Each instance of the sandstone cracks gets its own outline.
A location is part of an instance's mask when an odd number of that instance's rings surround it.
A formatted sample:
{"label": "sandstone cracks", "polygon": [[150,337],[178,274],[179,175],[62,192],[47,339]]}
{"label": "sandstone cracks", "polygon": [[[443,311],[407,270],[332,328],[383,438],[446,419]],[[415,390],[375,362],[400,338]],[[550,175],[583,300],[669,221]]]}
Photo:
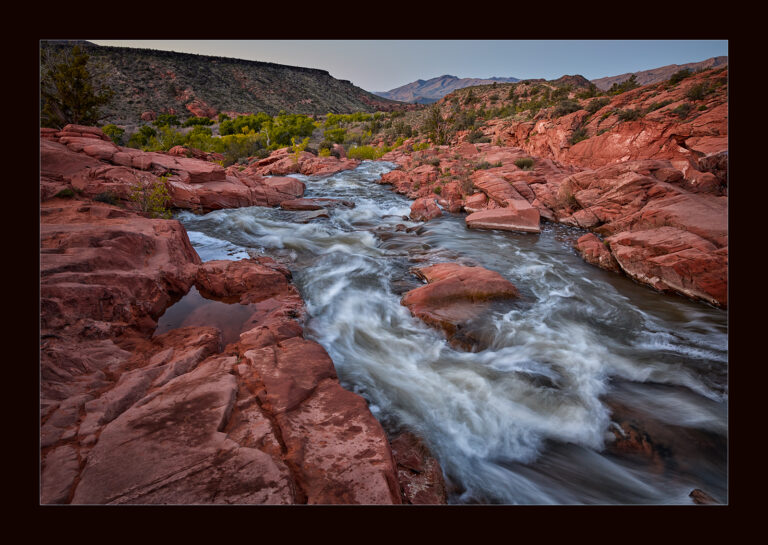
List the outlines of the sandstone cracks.
{"label": "sandstone cracks", "polygon": [[[41,503],[113,504],[308,503],[401,503],[401,496],[395,464],[387,438],[362,397],[341,388],[331,359],[320,345],[303,337],[303,302],[290,281],[290,271],[268,258],[201,263],[179,221],[147,218],[122,208],[86,199],[49,198],[63,187],[78,187],[84,197],[111,186],[115,189],[160,166],[194,188],[228,183],[229,176],[215,165],[202,166],[172,157],[132,156],[130,166],[111,163],[120,152],[95,129],[69,127],[66,135],[42,132],[41,266]],[[157,321],[167,307],[195,286],[202,295],[246,307],[252,315],[242,323],[238,340],[225,346],[220,329],[207,326],[181,327],[153,337]],[[292,179],[266,178],[264,184],[251,176],[252,188],[276,197],[270,205],[301,196],[304,184]],[[240,192],[243,200],[218,201],[221,206],[251,203],[254,193]],[[220,199],[226,188],[215,190]]]}

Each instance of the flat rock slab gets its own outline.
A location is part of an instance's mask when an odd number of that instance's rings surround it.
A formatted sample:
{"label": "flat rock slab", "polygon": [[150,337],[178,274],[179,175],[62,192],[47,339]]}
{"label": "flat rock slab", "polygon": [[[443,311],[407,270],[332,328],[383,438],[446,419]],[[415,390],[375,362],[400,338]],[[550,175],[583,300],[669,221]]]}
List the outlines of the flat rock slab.
{"label": "flat rock slab", "polygon": [[279,205],[285,210],[296,211],[316,210],[340,207],[354,208],[355,204],[351,201],[327,198],[303,198],[284,201]]}
{"label": "flat rock slab", "polygon": [[[189,373],[173,380],[128,410],[104,428],[96,445],[89,454],[71,503],[80,504],[131,503],[214,503],[221,483],[204,479],[208,486],[199,487],[201,473],[222,472],[222,462],[240,457],[241,464],[233,465],[224,482],[231,483],[239,479],[242,491],[247,490],[246,483],[257,478],[262,485],[274,480],[274,486],[267,487],[279,503],[290,503],[286,468],[279,468],[267,454],[261,456],[250,449],[241,449],[222,432],[233,407],[237,386],[232,370],[237,357],[213,356]],[[263,487],[254,486],[251,492],[263,495]],[[254,464],[259,465],[259,475],[254,475]]]}
{"label": "flat rock slab", "polygon": [[540,215],[538,210],[523,200],[509,199],[505,208],[492,209],[475,212],[465,217],[466,226],[470,228],[491,229],[525,232],[540,233]]}

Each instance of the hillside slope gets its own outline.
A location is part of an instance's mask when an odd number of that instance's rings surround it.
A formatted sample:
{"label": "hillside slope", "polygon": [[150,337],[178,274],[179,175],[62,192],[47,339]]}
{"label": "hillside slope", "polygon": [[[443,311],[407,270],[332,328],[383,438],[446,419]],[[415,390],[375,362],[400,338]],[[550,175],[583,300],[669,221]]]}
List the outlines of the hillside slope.
{"label": "hillside slope", "polygon": [[[162,113],[171,113],[212,117],[221,112],[253,113],[263,111],[273,116],[281,110],[302,114],[349,113],[357,111],[388,111],[398,107],[398,103],[375,95],[355,86],[349,81],[336,79],[323,70],[236,59],[143,49],[90,45],[81,46],[90,55],[89,68],[93,76],[106,82],[115,92],[115,98],[103,110],[103,121],[120,124],[135,123],[145,114],[145,118]],[[41,47],[59,49],[72,46],[43,41]]]}
{"label": "hillside slope", "polygon": [[419,80],[385,92],[376,92],[375,94],[384,98],[405,102],[414,102],[423,103],[432,102],[439,99],[456,90],[471,86],[498,83],[509,83],[521,81],[513,77],[496,77],[487,79],[477,78],[460,78],[450,75],[444,75],[427,80]]}
{"label": "hillside slope", "polygon": [[638,72],[630,73],[625,73],[620,75],[601,78],[591,80],[598,88],[604,91],[610,89],[614,82],[618,84],[628,79],[634,74],[638,83],[641,85],[656,83],[667,80],[676,72],[680,70],[687,69],[694,71],[707,69],[724,66],[728,64],[728,56],[719,56],[710,58],[700,62],[683,64],[682,65],[674,64]]}

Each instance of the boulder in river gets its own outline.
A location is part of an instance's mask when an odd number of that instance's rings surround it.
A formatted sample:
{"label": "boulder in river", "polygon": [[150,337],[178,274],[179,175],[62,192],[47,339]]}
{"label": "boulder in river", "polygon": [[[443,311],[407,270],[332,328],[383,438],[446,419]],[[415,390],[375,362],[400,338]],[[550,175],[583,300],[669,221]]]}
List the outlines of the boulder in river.
{"label": "boulder in river", "polygon": [[409,308],[412,314],[432,326],[444,331],[453,345],[469,349],[477,346],[479,339],[466,326],[486,310],[492,301],[517,298],[519,294],[517,288],[498,273],[481,267],[469,267],[453,263],[442,263],[414,270],[417,275],[429,283],[408,292],[401,298],[401,304]]}

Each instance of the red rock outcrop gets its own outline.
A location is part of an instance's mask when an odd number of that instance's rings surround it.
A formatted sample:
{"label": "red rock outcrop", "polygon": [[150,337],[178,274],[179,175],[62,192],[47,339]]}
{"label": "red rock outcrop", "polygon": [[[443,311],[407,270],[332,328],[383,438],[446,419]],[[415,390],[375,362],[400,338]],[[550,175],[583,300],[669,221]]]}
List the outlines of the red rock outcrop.
{"label": "red rock outcrop", "polygon": [[611,253],[607,248],[605,243],[592,233],[589,233],[579,238],[576,242],[576,248],[586,261],[601,268],[615,272],[620,272],[621,268]]}
{"label": "red rock outcrop", "polygon": [[[80,191],[78,199],[44,197],[41,208],[41,502],[90,504],[153,503],[191,504],[204,503],[401,503],[395,463],[383,430],[361,397],[340,387],[331,359],[319,344],[303,338],[304,303],[290,281],[290,271],[268,258],[201,263],[179,221],[150,219],[120,207],[88,200],[87,195],[110,187],[115,193],[153,173],[141,169],[170,168],[189,188],[207,187],[221,204],[252,203],[255,195],[272,205],[302,194],[304,185],[293,178],[221,177],[216,165],[192,159],[114,151],[127,165],[109,164],[108,154],[74,138],[94,141],[99,149],[114,149],[94,131],[58,138],[47,131],[41,136],[42,168],[41,187],[69,187]],[[195,285],[201,295],[229,302],[246,310],[237,340],[224,347],[222,329],[205,325],[181,327],[153,337],[158,319],[169,306]],[[226,182],[239,183],[247,190],[226,198]],[[203,194],[187,190],[186,202],[204,202]]]}
{"label": "red rock outcrop", "polygon": [[[107,196],[128,207],[134,206],[130,198],[134,187],[143,184],[157,183],[160,175],[166,177],[171,207],[204,211],[243,206],[275,206],[286,200],[303,196],[305,184],[293,178],[281,177],[265,178],[257,174],[232,167],[225,169],[215,162],[214,154],[204,154],[205,158],[195,158],[195,150],[177,149],[171,154],[149,152],[115,146],[97,127],[78,127],[77,131],[69,125],[64,130],[54,133],[45,132],[41,138],[41,191],[43,200],[50,198],[65,189],[73,189],[90,198]],[[188,151],[194,157],[186,157]],[[78,136],[60,136],[64,134]]]}
{"label": "red rock outcrop", "polygon": [[[561,163],[594,169],[611,164],[644,159],[668,160],[683,173],[686,188],[693,191],[722,195],[727,184],[727,174],[723,169],[713,168],[712,163],[727,155],[728,143],[727,70],[715,69],[696,74],[675,85],[670,85],[666,82],[643,86],[611,98],[607,104],[590,116],[582,110],[558,118],[502,125],[496,129],[496,137],[502,139],[506,145],[517,146],[536,156],[553,158]],[[640,114],[635,120],[622,121],[617,112],[635,110]],[[576,129],[584,130],[588,138],[571,145],[571,139]],[[698,86],[702,90],[698,95],[692,91]],[[687,109],[685,115],[680,114],[681,107]]]}
{"label": "red rock outcrop", "polygon": [[355,168],[361,163],[357,159],[341,159],[333,156],[325,157],[320,157],[308,152],[300,152],[298,157],[288,148],[282,148],[273,152],[269,157],[256,161],[247,167],[244,172],[249,174],[282,176],[295,173],[311,176],[328,176],[344,170],[350,170]]}
{"label": "red rock outcrop", "polygon": [[[440,147],[430,150],[429,161],[439,161],[439,169],[431,164],[421,165],[407,152],[392,152],[389,158],[404,166],[382,176],[380,183],[392,184],[395,190],[417,200],[434,192],[436,187],[449,188],[449,184],[441,184],[438,170],[462,172],[462,163],[489,164],[493,166],[464,173],[469,190],[454,196],[468,214],[465,219],[468,227],[538,232],[541,218],[593,231],[604,238],[604,243],[585,237],[579,243],[581,254],[590,262],[612,271],[622,271],[637,280],[658,289],[677,293],[723,307],[727,305],[727,198],[694,188],[681,167],[690,168],[673,161],[656,159],[628,160],[588,170],[561,164],[550,158],[535,157],[531,169],[523,170],[513,163],[527,154],[520,149],[483,144],[471,145],[463,143],[455,147]],[[663,226],[679,230],[679,245],[673,247],[665,242],[666,235],[652,233]],[[726,153],[712,158],[710,169],[722,172]],[[646,232],[627,238],[610,238],[623,233],[635,233]],[[712,246],[697,244],[697,237],[709,242]],[[626,245],[632,240],[632,251]]]}

